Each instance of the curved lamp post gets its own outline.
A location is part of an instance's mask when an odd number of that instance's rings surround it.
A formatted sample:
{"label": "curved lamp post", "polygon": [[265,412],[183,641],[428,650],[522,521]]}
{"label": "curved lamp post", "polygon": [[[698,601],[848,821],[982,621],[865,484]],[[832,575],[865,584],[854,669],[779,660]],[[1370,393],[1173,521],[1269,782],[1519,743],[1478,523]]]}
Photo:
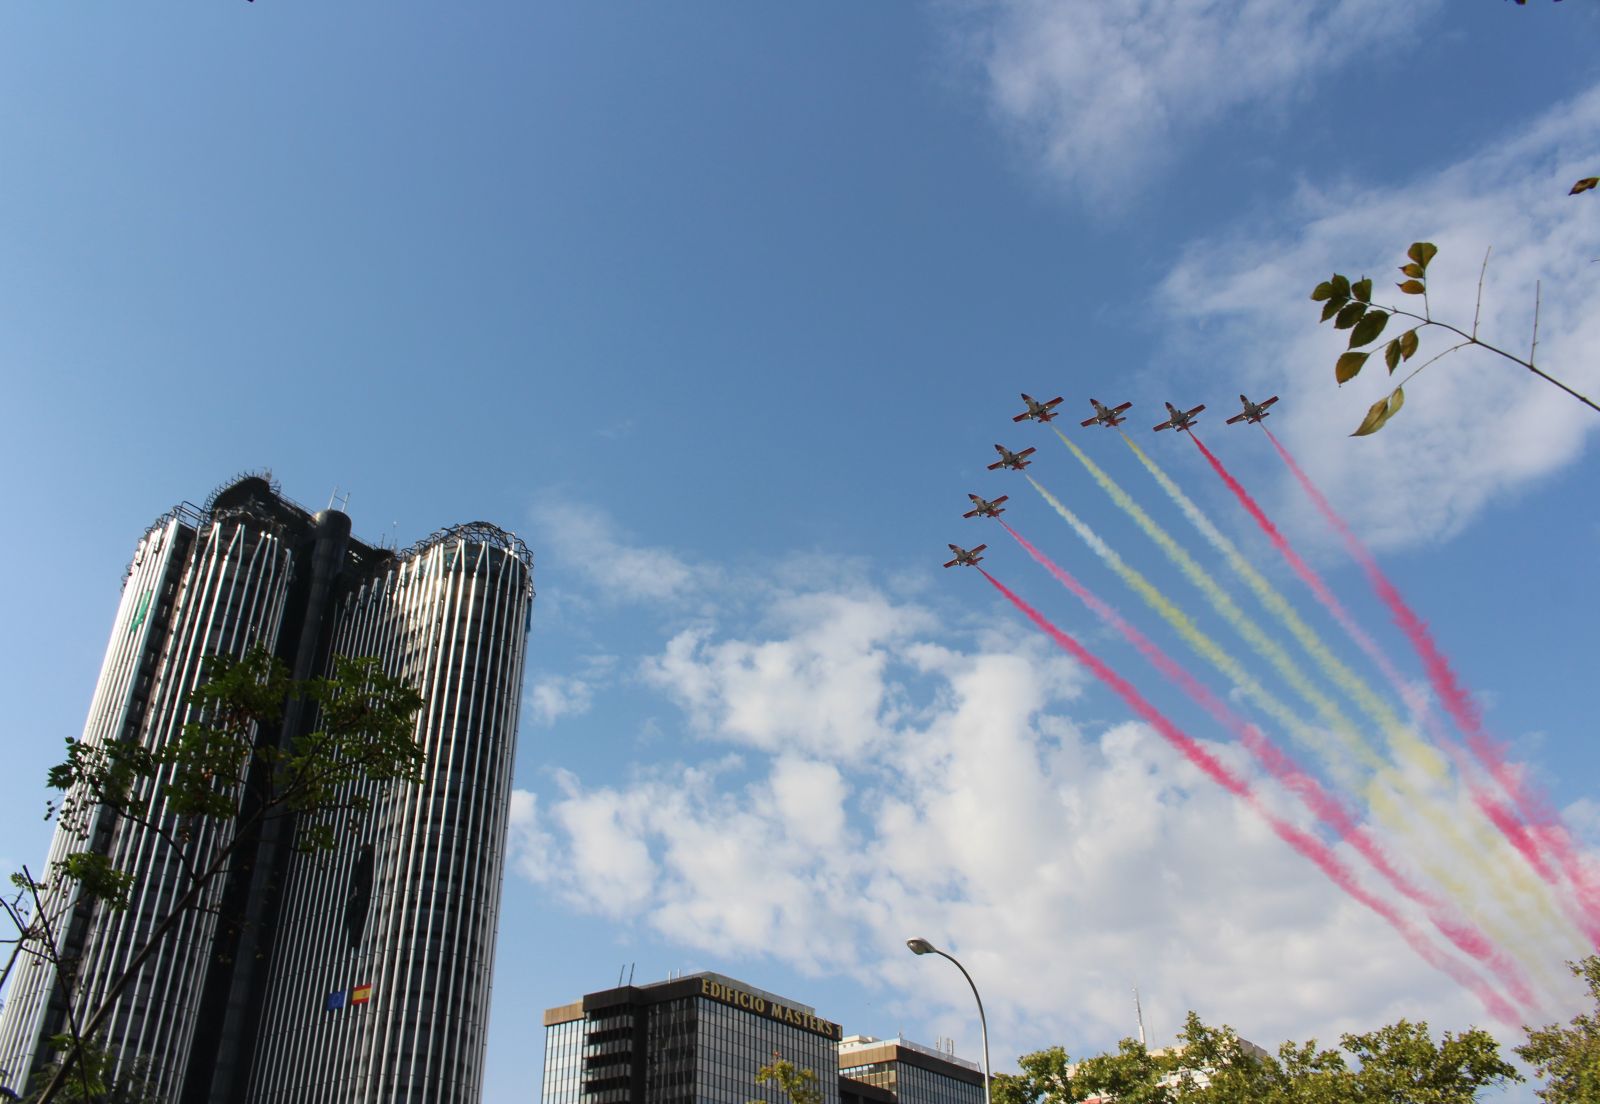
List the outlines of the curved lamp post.
{"label": "curved lamp post", "polygon": [[986,1022],[981,999],[976,986],[971,977],[959,961],[951,955],[937,948],[925,939],[913,938],[907,940],[907,946],[914,954],[921,955],[932,953],[948,959],[959,969],[971,988],[978,1007],[983,1050],[984,1100],[986,1104],[990,1104],[990,1087],[991,1079]]}

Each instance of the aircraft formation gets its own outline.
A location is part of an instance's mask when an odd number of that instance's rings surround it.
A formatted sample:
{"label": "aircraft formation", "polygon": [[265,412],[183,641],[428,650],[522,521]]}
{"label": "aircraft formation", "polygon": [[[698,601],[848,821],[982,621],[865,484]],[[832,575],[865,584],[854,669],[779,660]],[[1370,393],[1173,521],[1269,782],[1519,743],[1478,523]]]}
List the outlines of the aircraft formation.
{"label": "aircraft formation", "polygon": [[[1065,400],[1061,395],[1042,402],[1022,392],[1025,409],[1011,419],[1018,423],[1029,420],[1047,424],[1058,415],[1056,408]],[[1080,423],[1083,428],[1098,425],[1113,428],[1121,425],[1133,403],[1129,401],[1111,407],[1091,397],[1094,414]],[[1184,411],[1169,402],[1165,403],[1168,419],[1152,428],[1157,432],[1167,429],[1191,432],[1199,414],[1207,408],[1202,404]],[[1276,394],[1258,403],[1240,394],[1241,412],[1225,422],[1230,425],[1242,421],[1257,425],[1270,413],[1268,409],[1280,399]],[[1021,471],[1031,463],[1030,457],[1037,449],[1032,446],[1015,453],[997,442],[994,447],[1000,459],[986,466],[988,470],[1004,469]],[[963,518],[982,517],[998,517],[1008,496],[1003,496],[991,501],[969,493],[974,508],[963,514]],[[959,565],[975,566],[981,558],[978,554],[987,546],[981,545],[970,551],[951,544],[955,558],[944,564],[946,568]]]}

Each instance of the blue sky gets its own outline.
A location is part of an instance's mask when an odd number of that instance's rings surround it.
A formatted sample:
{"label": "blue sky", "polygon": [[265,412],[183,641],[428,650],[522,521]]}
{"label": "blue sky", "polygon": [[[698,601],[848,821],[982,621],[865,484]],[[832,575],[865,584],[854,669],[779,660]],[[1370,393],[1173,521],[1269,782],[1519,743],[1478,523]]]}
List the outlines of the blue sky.
{"label": "blue sky", "polygon": [[[1592,848],[1600,839],[1590,681],[1597,651],[1594,414],[1507,365],[1463,354],[1418,377],[1405,412],[1377,438],[1346,438],[1383,381],[1332,385],[1338,342],[1304,296],[1332,270],[1383,276],[1417,237],[1437,241],[1435,309],[1467,315],[1486,246],[1485,334],[1523,348],[1541,280],[1540,363],[1593,395],[1600,210],[1565,188],[1600,169],[1600,15],[1581,4],[1457,2],[829,5],[298,5],[262,0],[144,10],[8,4],[0,13],[0,343],[10,425],[2,444],[10,538],[0,544],[4,731],[11,732],[0,855],[14,866],[44,855],[43,771],[83,718],[127,556],[151,518],[248,468],[271,467],[288,494],[315,507],[346,490],[358,534],[408,543],[445,524],[484,517],[523,534],[539,561],[485,1099],[525,1100],[538,1079],[541,1010],[615,981],[711,967],[812,1004],[851,1031],[977,1043],[959,978],[903,951],[913,933],[950,945],[974,968],[992,1011],[997,1065],[1044,1044],[1090,1053],[1131,1030],[1135,982],[1155,1032],[1170,1034],[1190,1006],[1265,1043],[1421,1016],[1444,1028],[1485,1021],[1482,1008],[1174,755],[968,572],[941,571],[945,541],[990,541],[989,567],[1210,741],[1224,740],[994,531],[960,519],[966,491],[1013,494],[1009,520],[1155,636],[1163,630],[1021,482],[984,471],[994,441],[1038,444],[1035,473],[1199,619],[1205,608],[1045,430],[1011,426],[1018,391],[1067,396],[1074,436],[1185,542],[1199,544],[1114,437],[1076,430],[1088,396],[1132,401],[1139,440],[1326,634],[1336,635],[1185,442],[1149,436],[1163,399],[1209,405],[1203,436],[1416,679],[1422,673],[1260,435],[1219,425],[1239,390],[1284,395],[1271,424],[1371,544],[1484,703],[1489,724]],[[1526,953],[1555,964],[1582,951],[1554,929]],[[1499,922],[1493,876],[1462,869]]]}

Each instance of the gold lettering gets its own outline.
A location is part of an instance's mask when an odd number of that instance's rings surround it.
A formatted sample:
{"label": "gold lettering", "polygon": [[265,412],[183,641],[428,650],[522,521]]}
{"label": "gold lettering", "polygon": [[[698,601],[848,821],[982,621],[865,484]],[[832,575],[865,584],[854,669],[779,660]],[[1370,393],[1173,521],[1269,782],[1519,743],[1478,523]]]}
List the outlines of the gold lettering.
{"label": "gold lettering", "polygon": [[702,995],[713,995],[713,983],[707,978],[702,978]]}

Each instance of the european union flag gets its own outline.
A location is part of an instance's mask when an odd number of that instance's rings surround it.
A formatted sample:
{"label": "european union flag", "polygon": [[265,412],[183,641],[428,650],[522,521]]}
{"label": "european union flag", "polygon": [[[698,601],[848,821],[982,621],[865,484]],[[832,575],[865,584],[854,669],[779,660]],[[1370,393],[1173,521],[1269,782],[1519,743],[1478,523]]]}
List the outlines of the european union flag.
{"label": "european union flag", "polygon": [[341,1009],[345,1006],[346,994],[346,990],[340,990],[331,993],[327,996],[325,1006],[325,1011],[332,1011]]}

